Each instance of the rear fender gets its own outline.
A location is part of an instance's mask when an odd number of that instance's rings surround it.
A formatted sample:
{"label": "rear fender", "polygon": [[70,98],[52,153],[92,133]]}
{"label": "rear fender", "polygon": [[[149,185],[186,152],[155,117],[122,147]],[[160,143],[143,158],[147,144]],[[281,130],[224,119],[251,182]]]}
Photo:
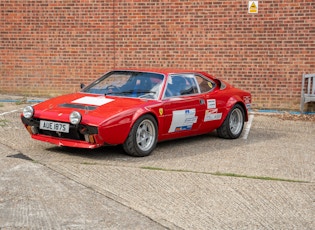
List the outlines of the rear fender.
{"label": "rear fender", "polygon": [[228,110],[227,115],[229,111],[237,104],[239,104],[243,108],[245,116],[245,121],[248,121],[248,111],[245,104],[244,103],[241,98],[242,97],[236,96],[234,96],[230,98],[227,103],[227,112]]}

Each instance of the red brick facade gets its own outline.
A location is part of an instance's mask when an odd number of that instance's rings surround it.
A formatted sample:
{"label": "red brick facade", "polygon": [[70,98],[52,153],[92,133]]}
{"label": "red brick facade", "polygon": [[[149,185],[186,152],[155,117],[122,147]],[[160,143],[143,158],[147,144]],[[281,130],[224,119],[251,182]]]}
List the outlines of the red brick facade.
{"label": "red brick facade", "polygon": [[252,92],[254,106],[260,108],[299,109],[302,73],[315,73],[315,0],[259,0],[258,14],[248,14],[248,0],[233,1],[177,0],[109,0],[105,1],[93,0],[2,0],[0,4],[0,93],[52,95],[76,91],[81,81],[87,83],[109,70],[116,68],[133,67],[176,67],[186,69],[196,69],[206,71],[235,85]]}

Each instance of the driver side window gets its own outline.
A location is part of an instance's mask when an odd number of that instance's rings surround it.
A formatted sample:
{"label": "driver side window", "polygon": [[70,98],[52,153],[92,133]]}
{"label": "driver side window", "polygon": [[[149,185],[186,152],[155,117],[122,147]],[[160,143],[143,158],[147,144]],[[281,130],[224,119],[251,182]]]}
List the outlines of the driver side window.
{"label": "driver side window", "polygon": [[194,75],[188,74],[176,74],[178,75],[173,75],[169,77],[168,83],[166,88],[165,97],[175,97],[185,95],[195,94],[198,93],[198,89],[196,80]]}

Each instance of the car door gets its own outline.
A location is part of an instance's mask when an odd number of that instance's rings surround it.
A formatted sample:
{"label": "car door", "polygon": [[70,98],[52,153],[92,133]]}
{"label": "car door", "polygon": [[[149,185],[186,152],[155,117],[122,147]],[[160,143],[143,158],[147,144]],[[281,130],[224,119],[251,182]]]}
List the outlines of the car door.
{"label": "car door", "polygon": [[201,75],[195,75],[195,79],[197,80],[198,84],[199,91],[201,92],[201,98],[203,98],[205,102],[205,108],[200,128],[200,132],[204,133],[205,132],[210,132],[218,127],[221,123],[224,110],[225,100],[222,99],[225,97],[220,96],[220,90],[218,90],[218,87],[214,81]]}
{"label": "car door", "polygon": [[187,136],[197,133],[203,121],[203,117],[205,112],[206,106],[206,102],[202,96],[200,95],[198,86],[193,74],[174,74],[169,76],[164,95],[163,100],[163,110],[164,116],[163,135],[169,138],[175,138]]}

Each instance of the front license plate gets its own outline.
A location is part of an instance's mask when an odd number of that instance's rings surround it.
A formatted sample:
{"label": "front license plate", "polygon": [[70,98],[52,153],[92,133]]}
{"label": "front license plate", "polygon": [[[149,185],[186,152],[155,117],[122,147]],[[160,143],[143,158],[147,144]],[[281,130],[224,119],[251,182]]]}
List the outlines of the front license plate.
{"label": "front license plate", "polygon": [[54,122],[50,121],[40,120],[40,129],[45,130],[54,131],[58,132],[69,133],[69,124],[65,123]]}

